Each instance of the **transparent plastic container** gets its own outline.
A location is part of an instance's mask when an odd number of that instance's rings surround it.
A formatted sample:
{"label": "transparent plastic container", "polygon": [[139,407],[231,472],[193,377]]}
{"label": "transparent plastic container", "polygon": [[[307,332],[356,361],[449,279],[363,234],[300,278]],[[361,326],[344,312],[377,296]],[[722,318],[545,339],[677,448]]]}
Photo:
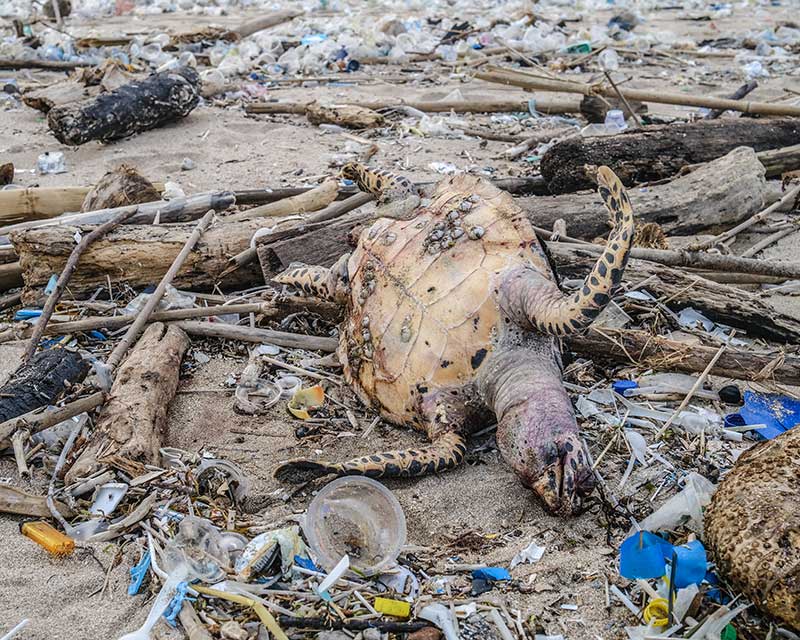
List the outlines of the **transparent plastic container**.
{"label": "transparent plastic container", "polygon": [[350,567],[366,575],[376,575],[392,566],[406,541],[406,520],[400,504],[391,492],[380,483],[365,477],[342,477],[331,482],[318,493],[308,508],[304,530],[310,546],[315,553],[319,564],[327,571],[331,571],[346,554],[350,557]]}

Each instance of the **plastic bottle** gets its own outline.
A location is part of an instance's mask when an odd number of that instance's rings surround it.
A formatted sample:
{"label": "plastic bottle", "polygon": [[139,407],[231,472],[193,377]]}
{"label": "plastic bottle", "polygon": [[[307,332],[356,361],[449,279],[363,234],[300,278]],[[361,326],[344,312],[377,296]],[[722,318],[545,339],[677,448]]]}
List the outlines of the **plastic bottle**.
{"label": "plastic bottle", "polygon": [[609,110],[606,115],[604,124],[607,126],[615,126],[619,128],[619,130],[623,130],[627,129],[627,123],[625,117],[624,112],[620,110],[615,109],[613,110]]}
{"label": "plastic bottle", "polygon": [[606,49],[598,55],[598,62],[601,68],[605,71],[610,72],[618,70],[620,66],[619,54],[613,49]]}
{"label": "plastic bottle", "polygon": [[42,174],[54,174],[67,172],[66,171],[64,156],[63,152],[57,151],[52,152],[45,152],[38,157],[37,163],[38,171]]}

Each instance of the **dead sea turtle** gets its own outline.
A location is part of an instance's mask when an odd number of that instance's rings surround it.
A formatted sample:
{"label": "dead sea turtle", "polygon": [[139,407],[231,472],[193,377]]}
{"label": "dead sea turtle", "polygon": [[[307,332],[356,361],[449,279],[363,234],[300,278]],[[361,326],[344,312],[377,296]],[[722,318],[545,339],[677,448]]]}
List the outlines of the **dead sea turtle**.
{"label": "dead sea turtle", "polygon": [[800,508],[797,503],[800,492],[800,425],[774,439],[759,443],[741,455],[733,468],[722,480],[705,515],[705,536],[719,571],[758,606],[796,631],[800,631]]}
{"label": "dead sea turtle", "polygon": [[343,171],[362,188],[380,197],[405,195],[412,208],[393,217],[381,217],[361,235],[355,252],[330,268],[294,264],[276,279],[307,293],[346,302],[348,311],[340,333],[339,355],[347,380],[366,403],[377,405],[388,422],[411,425],[427,434],[432,444],[408,450],[373,454],[341,463],[298,458],[281,464],[275,472],[277,479],[297,482],[328,474],[380,477],[417,476],[459,466],[466,452],[465,436],[487,425],[488,408],[498,421],[497,442],[503,457],[552,512],[574,513],[593,484],[591,466],[563,382],[558,337],[587,327],[608,302],[611,291],[620,282],[634,235],[634,221],[628,197],[614,173],[604,166],[598,170],[599,193],[615,222],[605,251],[577,293],[566,296],[557,285],[551,265],[525,214],[509,194],[478,177],[462,174],[439,182],[430,200],[421,205],[406,179],[353,163]]}

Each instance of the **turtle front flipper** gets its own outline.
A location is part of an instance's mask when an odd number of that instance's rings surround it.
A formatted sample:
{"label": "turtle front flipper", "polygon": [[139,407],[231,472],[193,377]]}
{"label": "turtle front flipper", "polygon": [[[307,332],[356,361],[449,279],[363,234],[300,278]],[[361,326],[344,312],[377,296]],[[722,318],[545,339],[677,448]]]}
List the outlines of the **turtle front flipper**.
{"label": "turtle front flipper", "polygon": [[395,198],[408,196],[414,194],[414,186],[406,177],[384,170],[371,168],[356,162],[350,162],[343,166],[340,173],[341,177],[351,180],[358,186],[360,190],[375,195],[378,200],[382,202]]}
{"label": "turtle front flipper", "polygon": [[344,302],[348,291],[348,284],[347,265],[349,254],[344,255],[330,268],[296,262],[291,264],[286,270],[274,277],[275,282],[292,286],[303,294],[337,302]]}
{"label": "turtle front flipper", "polygon": [[371,478],[412,477],[441,472],[457,467],[462,461],[466,452],[466,445],[462,435],[452,432],[443,434],[431,444],[414,449],[390,451],[356,458],[342,463],[334,463],[301,458],[286,461],[280,464],[273,473],[274,477],[282,482],[297,484],[328,475],[363,475]]}
{"label": "turtle front flipper", "polygon": [[549,335],[565,335],[584,328],[590,324],[608,303],[612,292],[620,284],[633,241],[635,228],[633,214],[629,199],[617,176],[608,167],[602,166],[597,170],[598,190],[612,218],[614,225],[607,242],[605,250],[577,293],[567,296],[562,293],[556,284],[537,271],[528,267],[519,267],[511,270],[505,274],[499,290],[499,302],[504,312],[520,326],[529,329],[534,328]]}

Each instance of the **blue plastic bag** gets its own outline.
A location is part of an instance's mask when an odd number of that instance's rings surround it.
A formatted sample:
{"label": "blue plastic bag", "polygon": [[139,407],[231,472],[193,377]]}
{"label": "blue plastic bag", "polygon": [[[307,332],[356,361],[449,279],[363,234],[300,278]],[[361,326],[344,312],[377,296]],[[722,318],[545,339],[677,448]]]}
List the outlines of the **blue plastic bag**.
{"label": "blue plastic bag", "polygon": [[766,424],[766,428],[753,431],[759,439],[772,439],[791,428],[800,423],[800,400],[778,394],[757,393],[752,391],[744,391],[744,403],[739,412],[746,424]]}
{"label": "blue plastic bag", "polygon": [[672,545],[656,534],[645,531],[640,531],[627,538],[620,547],[620,574],[629,580],[658,578],[664,576],[666,572],[666,565],[665,554],[672,554]]}
{"label": "blue plastic bag", "polygon": [[511,580],[511,575],[507,569],[500,567],[484,567],[486,568],[477,569],[472,572],[472,577],[475,579],[484,580],[492,582]]}

